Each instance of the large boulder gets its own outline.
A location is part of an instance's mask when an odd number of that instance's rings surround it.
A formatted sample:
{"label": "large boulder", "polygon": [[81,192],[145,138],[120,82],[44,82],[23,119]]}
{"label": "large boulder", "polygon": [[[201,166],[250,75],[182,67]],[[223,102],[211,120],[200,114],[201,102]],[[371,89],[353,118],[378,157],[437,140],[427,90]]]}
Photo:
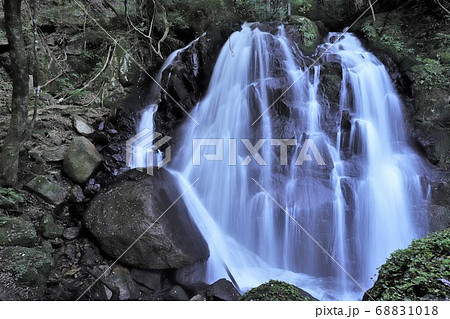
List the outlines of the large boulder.
{"label": "large boulder", "polygon": [[[119,261],[134,267],[150,270],[177,268],[209,259],[209,250],[207,244],[191,219],[183,200],[177,200],[179,192],[175,186],[176,181],[166,170],[159,170],[153,177],[137,171],[129,171],[115,184],[99,193],[93,200],[83,217],[86,227],[98,241],[104,252],[115,258],[121,257]],[[127,249],[130,249],[122,256]]]}
{"label": "large boulder", "polygon": [[75,137],[70,145],[63,162],[63,172],[74,182],[80,184],[85,183],[102,162],[102,157],[91,142],[84,137]]}

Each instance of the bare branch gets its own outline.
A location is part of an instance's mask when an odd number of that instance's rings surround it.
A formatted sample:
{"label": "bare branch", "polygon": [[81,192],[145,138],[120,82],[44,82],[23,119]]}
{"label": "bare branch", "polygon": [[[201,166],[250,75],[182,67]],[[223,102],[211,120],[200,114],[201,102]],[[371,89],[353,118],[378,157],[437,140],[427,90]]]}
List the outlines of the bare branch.
{"label": "bare branch", "polygon": [[450,14],[450,11],[441,4],[439,0],[435,0],[440,7],[445,11],[446,11],[447,14]]}

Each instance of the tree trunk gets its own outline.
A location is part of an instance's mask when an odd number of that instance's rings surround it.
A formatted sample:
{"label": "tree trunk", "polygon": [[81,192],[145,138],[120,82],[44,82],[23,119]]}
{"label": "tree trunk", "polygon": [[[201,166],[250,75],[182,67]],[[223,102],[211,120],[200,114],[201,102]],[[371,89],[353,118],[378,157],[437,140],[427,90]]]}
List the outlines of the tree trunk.
{"label": "tree trunk", "polygon": [[9,51],[11,62],[11,76],[13,84],[12,101],[12,111],[9,129],[4,141],[1,157],[0,184],[4,186],[15,186],[18,180],[19,153],[24,141],[25,134],[27,129],[27,124],[29,100],[29,85],[28,64],[26,50],[22,31],[21,10],[21,6],[22,0],[4,0],[3,4],[5,16],[5,29],[9,46]]}

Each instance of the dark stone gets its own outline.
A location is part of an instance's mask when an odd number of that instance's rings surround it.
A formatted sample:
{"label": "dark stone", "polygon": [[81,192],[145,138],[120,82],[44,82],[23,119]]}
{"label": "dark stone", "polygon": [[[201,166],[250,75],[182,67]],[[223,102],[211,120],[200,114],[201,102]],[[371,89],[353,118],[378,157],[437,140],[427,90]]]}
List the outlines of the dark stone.
{"label": "dark stone", "polygon": [[91,178],[88,183],[85,189],[87,194],[87,195],[94,196],[101,190],[101,185],[98,183],[96,183],[95,179]]}
{"label": "dark stone", "polygon": [[68,227],[70,228],[66,228],[63,233],[63,237],[68,240],[71,240],[76,238],[80,236],[81,231],[80,227]]}
{"label": "dark stone", "polygon": [[99,264],[100,263],[102,259],[100,255],[93,248],[89,246],[87,246],[82,248],[81,253],[82,251],[81,259],[81,263],[86,266],[91,267],[92,267]]}
{"label": "dark stone", "polygon": [[71,201],[78,203],[83,202],[83,201],[85,198],[82,188],[78,185],[74,185],[71,190],[70,193],[70,197]]}
{"label": "dark stone", "polygon": [[162,275],[160,272],[156,271],[151,271],[134,268],[131,271],[131,275],[136,282],[144,286],[153,291],[158,291],[162,290]]}
{"label": "dark stone", "polygon": [[49,214],[45,214],[42,218],[40,223],[40,227],[42,231],[42,235],[46,238],[52,239],[60,237],[63,233],[64,228],[56,223],[53,217]]}
{"label": "dark stone", "polygon": [[339,63],[327,62],[322,65],[320,72],[320,87],[327,97],[329,102],[335,105],[340,105],[340,95],[342,79],[342,68]]}
{"label": "dark stone", "polygon": [[191,301],[206,301],[206,296],[203,294],[197,294],[193,296],[190,300]]}
{"label": "dark stone", "polygon": [[186,266],[180,268],[175,271],[173,281],[183,287],[188,289],[192,291],[199,291],[207,287],[206,280],[206,262],[201,262],[203,263],[198,263]]}
{"label": "dark stone", "polygon": [[420,148],[425,154],[428,160],[434,165],[438,165],[442,168],[447,168],[450,164],[450,135],[447,131],[443,130],[437,129],[432,125],[422,124],[416,124],[416,131],[417,141]]}
{"label": "dark stone", "polygon": [[430,231],[437,231],[445,229],[450,227],[450,185],[448,173],[447,176],[443,175],[441,179],[431,182],[431,202],[428,208],[429,225]]}
{"label": "dark stone", "polygon": [[165,295],[163,299],[165,300],[172,301],[189,301],[189,298],[185,291],[184,291],[182,287],[178,286],[175,286]]}
{"label": "dark stone", "polygon": [[208,300],[216,300],[233,301],[237,301],[241,295],[230,281],[223,278],[210,285],[206,291],[206,296]]}
{"label": "dark stone", "polygon": [[[121,258],[121,262],[137,268],[152,270],[177,268],[205,260],[209,257],[209,249],[198,229],[189,216],[187,209],[182,200],[176,201],[179,193],[175,186],[176,182],[166,170],[158,170],[153,177],[139,172],[140,180],[127,180],[127,174],[136,174],[136,172],[126,173],[113,185],[99,193],[93,200],[82,218],[87,228],[98,241],[103,251],[112,257],[117,258],[134,243],[125,255]],[[135,240],[142,235],[135,244]],[[170,207],[169,211],[162,215]]]}
{"label": "dark stone", "polygon": [[118,300],[138,300],[140,295],[138,286],[134,281],[128,269],[122,266],[116,266],[110,275],[105,278],[108,282],[110,282],[113,287],[115,287],[118,292]]}
{"label": "dark stone", "polygon": [[66,246],[64,250],[64,254],[67,258],[68,259],[73,262],[75,260],[76,256],[76,249],[75,245],[71,244],[70,244]]}

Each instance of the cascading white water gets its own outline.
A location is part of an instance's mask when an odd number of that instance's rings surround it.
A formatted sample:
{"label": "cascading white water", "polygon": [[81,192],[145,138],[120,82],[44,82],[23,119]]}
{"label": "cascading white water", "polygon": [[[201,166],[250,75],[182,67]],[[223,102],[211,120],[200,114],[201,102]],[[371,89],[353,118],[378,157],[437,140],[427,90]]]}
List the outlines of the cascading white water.
{"label": "cascading white water", "polygon": [[[207,275],[210,282],[232,275],[242,291],[271,279],[288,281],[306,290],[320,299],[353,299],[361,297],[364,289],[370,288],[376,269],[393,250],[407,246],[413,238],[423,235],[426,229],[421,229],[426,196],[421,181],[421,159],[408,147],[402,115],[402,104],[394,89],[386,69],[373,55],[365,50],[355,36],[347,34],[334,45],[329,42],[340,35],[332,32],[321,50],[329,49],[324,59],[339,62],[344,70],[339,113],[348,112],[351,118],[351,130],[348,135],[341,132],[341,123],[327,123],[326,112],[329,105],[319,88],[321,67],[316,65],[308,70],[307,61],[284,33],[282,26],[276,36],[245,24],[241,31],[233,33],[218,57],[207,94],[190,114],[200,125],[188,119],[182,128],[180,149],[170,169],[183,193],[195,179],[200,179],[183,197],[190,213],[209,245],[211,256],[208,262]],[[282,166],[268,140],[273,138],[296,139],[301,143],[311,138],[327,164],[319,167],[315,161],[294,165],[301,151],[301,144],[290,148],[290,164]],[[294,83],[283,98],[289,108],[288,116],[283,117],[273,110],[266,112],[282,91]],[[262,159],[252,158],[241,139],[249,139],[254,146],[259,139],[265,139],[259,152]],[[204,139],[200,154],[200,165],[193,165],[193,143],[194,139]],[[216,153],[224,149],[222,160],[207,160],[203,155]],[[334,127],[337,136],[331,136],[325,125]],[[221,144],[205,139],[223,139]],[[280,203],[285,211],[281,210],[270,196]],[[291,220],[287,214],[293,217],[303,229]],[[281,91],[276,89],[281,81],[283,87]],[[268,194],[257,185],[254,180],[263,186]],[[153,114],[156,109],[149,108],[148,112]]]}
{"label": "cascading white water", "polygon": [[[408,145],[402,110],[402,103],[395,90],[386,68],[374,55],[364,50],[359,40],[350,33],[333,46],[328,42],[325,47],[331,46],[329,55],[329,59],[338,58],[343,68],[343,79],[341,95],[341,108],[348,111],[352,117],[352,127],[349,142],[351,153],[340,157],[335,164],[340,185],[345,181],[352,189],[354,211],[351,218],[347,218],[348,212],[340,223],[347,226],[345,235],[352,240],[345,245],[347,259],[353,259],[350,269],[362,285],[370,286],[370,277],[375,276],[375,269],[383,264],[387,256],[396,249],[406,247],[413,239],[424,235],[427,229],[425,212],[427,188],[423,186],[421,179],[424,172],[421,160]],[[338,33],[330,33],[328,40],[338,37]]]}

